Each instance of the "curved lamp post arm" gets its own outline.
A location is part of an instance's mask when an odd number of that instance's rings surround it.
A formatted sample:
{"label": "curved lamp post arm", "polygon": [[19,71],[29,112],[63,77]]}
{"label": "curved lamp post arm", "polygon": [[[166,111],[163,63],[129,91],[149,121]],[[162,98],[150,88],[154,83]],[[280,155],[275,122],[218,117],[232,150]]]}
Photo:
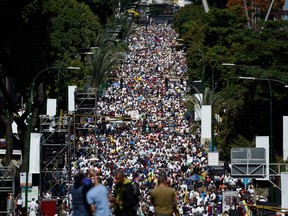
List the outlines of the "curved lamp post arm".
{"label": "curved lamp post arm", "polygon": [[284,85],[285,88],[288,88],[288,84],[280,80],[267,78],[250,77],[241,76],[240,75],[239,79],[254,80],[264,81],[273,82],[279,83]]}
{"label": "curved lamp post arm", "polygon": [[68,67],[49,67],[47,68],[46,68],[39,72],[33,79],[31,87],[30,96],[30,100],[33,105],[33,93],[36,79],[43,73],[47,71],[53,69],[57,69],[66,68]]}
{"label": "curved lamp post arm", "polygon": [[[27,137],[27,141],[25,150],[26,160],[26,176],[25,195],[25,205],[27,209],[28,207],[28,189],[29,175],[29,171],[30,153],[30,144],[31,124],[32,114],[31,116],[32,108],[35,82],[38,77],[45,72],[52,69],[59,69],[63,68],[68,69],[81,69],[78,67],[49,67],[42,70],[33,78],[30,93],[30,99],[28,107],[28,115],[31,115],[29,119],[28,120],[28,126],[27,130],[28,132]],[[59,74],[59,71],[58,72]],[[41,192],[41,189],[40,190]]]}
{"label": "curved lamp post arm", "polygon": [[75,52],[71,53],[66,56],[59,62],[58,67],[62,67],[61,66],[64,62],[65,61],[71,56],[84,55],[91,55],[93,54],[93,50],[95,50],[99,48],[97,47],[90,47],[88,48],[83,48],[77,49],[77,52]]}

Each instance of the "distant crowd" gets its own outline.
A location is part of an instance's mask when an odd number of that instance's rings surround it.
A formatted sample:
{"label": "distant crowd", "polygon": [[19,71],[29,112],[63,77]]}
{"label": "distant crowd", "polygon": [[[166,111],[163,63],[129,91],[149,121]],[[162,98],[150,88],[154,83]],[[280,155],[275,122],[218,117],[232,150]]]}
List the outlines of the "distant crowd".
{"label": "distant crowd", "polygon": [[[125,63],[113,72],[119,79],[110,83],[97,105],[97,115],[106,115],[117,117],[117,122],[108,122],[101,118],[96,124],[88,118],[77,136],[76,145],[79,150],[71,165],[71,175],[75,176],[74,189],[80,188],[85,190],[86,205],[93,201],[88,195],[91,185],[96,184],[97,190],[101,190],[100,194],[105,194],[105,189],[99,189],[98,184],[103,185],[107,189],[110,213],[118,215],[125,206],[119,197],[119,178],[130,185],[136,184],[139,189],[136,197],[131,197],[139,203],[133,203],[136,214],[142,216],[151,216],[155,214],[155,204],[151,198],[151,192],[158,184],[158,178],[164,175],[166,184],[174,189],[177,207],[173,214],[190,215],[229,215],[229,210],[237,209],[240,215],[256,215],[256,208],[250,207],[245,207],[245,203],[253,205],[257,197],[252,182],[248,179],[233,179],[230,175],[229,165],[225,164],[222,173],[215,173],[208,167],[207,150],[201,142],[201,131],[187,109],[184,97],[189,88],[184,77],[187,67],[183,52],[175,49],[177,34],[169,24],[154,24],[146,26],[137,26],[134,33],[129,39],[129,51]],[[65,196],[67,192],[67,168],[63,168],[63,172],[56,172],[45,180],[48,188],[52,181],[62,181],[52,190],[42,196]],[[236,191],[236,196],[223,199],[224,191]],[[121,118],[127,116],[132,116],[132,121],[123,121]],[[67,206],[73,202],[73,195],[72,202],[68,204],[69,198],[65,201]],[[65,212],[70,212],[65,206]],[[127,189],[125,185],[123,192]]]}

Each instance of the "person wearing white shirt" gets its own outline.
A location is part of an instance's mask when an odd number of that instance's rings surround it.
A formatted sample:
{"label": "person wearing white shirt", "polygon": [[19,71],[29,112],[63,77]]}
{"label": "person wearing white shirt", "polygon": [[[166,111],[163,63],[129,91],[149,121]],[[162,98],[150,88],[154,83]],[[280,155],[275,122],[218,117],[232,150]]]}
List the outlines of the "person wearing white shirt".
{"label": "person wearing white shirt", "polygon": [[47,191],[47,192],[44,197],[46,199],[51,199],[52,196],[50,191]]}
{"label": "person wearing white shirt", "polygon": [[197,206],[199,206],[202,202],[203,204],[203,200],[202,197],[197,197]]}
{"label": "person wearing white shirt", "polygon": [[205,210],[202,204],[201,202],[200,205],[199,204],[196,210],[198,214],[203,215],[203,213]]}
{"label": "person wearing white shirt", "polygon": [[29,216],[36,216],[37,214],[36,215],[38,207],[37,203],[36,203],[34,198],[32,198],[32,200],[29,204]]}
{"label": "person wearing white shirt", "polygon": [[23,204],[23,200],[21,195],[20,193],[16,199],[17,206],[16,211],[16,215],[17,215],[21,213],[22,213]]}
{"label": "person wearing white shirt", "polygon": [[197,206],[194,204],[192,208],[192,215],[195,215],[197,212]]}

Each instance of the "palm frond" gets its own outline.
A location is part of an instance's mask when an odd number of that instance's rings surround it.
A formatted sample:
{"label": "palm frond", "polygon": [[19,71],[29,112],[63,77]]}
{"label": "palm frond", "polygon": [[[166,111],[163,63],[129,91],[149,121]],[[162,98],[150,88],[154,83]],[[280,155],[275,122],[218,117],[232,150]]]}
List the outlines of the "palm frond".
{"label": "palm frond", "polygon": [[[201,97],[196,96],[196,94],[192,95],[186,95],[185,97],[189,108],[190,107],[196,106],[196,109],[201,109],[202,105],[212,105],[213,109],[216,111],[220,110],[220,108],[224,106],[226,100],[220,94],[216,93],[214,93],[214,91],[209,88],[205,88],[204,95],[203,93]],[[196,88],[197,95],[201,94]]]}
{"label": "palm frond", "polygon": [[117,64],[119,57],[120,54],[116,53],[112,50],[111,50],[106,47],[98,47],[98,49],[94,50],[91,61],[93,70],[92,71],[92,78],[91,83],[92,87],[98,88],[99,86],[107,80],[110,75],[110,73],[114,68]]}

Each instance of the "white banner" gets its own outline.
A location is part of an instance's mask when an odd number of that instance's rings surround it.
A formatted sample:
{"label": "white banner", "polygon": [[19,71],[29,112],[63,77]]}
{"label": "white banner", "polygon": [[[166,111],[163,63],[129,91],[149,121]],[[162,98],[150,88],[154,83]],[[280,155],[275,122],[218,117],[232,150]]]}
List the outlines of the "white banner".
{"label": "white banner", "polygon": [[[25,172],[21,172],[20,175],[20,186],[21,188],[25,188],[26,184],[26,174]],[[32,174],[30,173],[28,173],[28,187],[32,187]]]}
{"label": "white banner", "polygon": [[[195,102],[194,109],[194,120],[196,121],[200,121],[201,119],[201,109],[200,104],[196,103]],[[197,100],[202,101],[202,94],[194,94],[194,96],[196,99]]]}
{"label": "white banner", "polygon": [[288,172],[281,172],[281,208],[283,208],[288,209]]}
{"label": "white banner", "polygon": [[211,122],[212,124],[211,117],[211,111],[212,113],[211,105],[202,105],[202,109],[201,116],[202,120],[201,123],[201,138],[203,139],[208,138],[206,139],[211,139]]}
{"label": "white banner", "polygon": [[[269,163],[270,159],[269,152],[270,154],[269,141],[269,136],[256,136],[256,148],[265,148],[266,152],[266,178],[265,176],[264,180],[269,180]],[[258,179],[256,180],[260,180],[262,179]]]}
{"label": "white banner", "polygon": [[68,86],[68,112],[74,112],[75,110],[75,89],[78,87],[76,86]]}
{"label": "white banner", "polygon": [[208,152],[208,166],[219,166],[219,152]]}
{"label": "white banner", "polygon": [[288,116],[283,116],[283,160],[288,160]]}
{"label": "white banner", "polygon": [[40,133],[31,133],[30,140],[30,148],[29,173],[40,173],[40,141],[42,134]]}
{"label": "white banner", "polygon": [[56,115],[57,99],[53,99],[49,98],[47,100],[47,106],[46,115],[50,116],[54,116]]}

